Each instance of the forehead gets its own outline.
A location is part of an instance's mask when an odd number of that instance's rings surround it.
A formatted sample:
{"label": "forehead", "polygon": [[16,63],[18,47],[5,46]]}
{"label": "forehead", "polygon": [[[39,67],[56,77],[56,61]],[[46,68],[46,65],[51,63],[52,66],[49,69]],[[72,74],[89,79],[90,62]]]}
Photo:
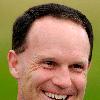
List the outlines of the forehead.
{"label": "forehead", "polygon": [[[69,38],[73,40],[75,39],[75,35],[78,39],[78,37],[82,39],[82,43],[84,39],[86,42],[89,42],[89,40],[87,34],[85,30],[81,25],[76,23],[72,21],[67,19],[66,21],[66,19],[62,19],[49,16],[47,16],[36,20],[32,25],[28,33],[27,40],[30,41],[31,41],[31,38],[33,41],[33,37],[35,41],[38,37],[39,39],[37,40],[39,40],[43,39],[42,41],[45,39],[43,38],[49,39],[47,38],[51,38],[55,40],[55,38],[59,37],[62,38],[66,38],[70,39]],[[87,38],[87,41],[86,40]]]}
{"label": "forehead", "polygon": [[40,19],[37,19],[32,25],[28,33],[27,40],[27,44],[29,49],[30,48],[35,51],[35,50],[40,52],[41,49],[41,51],[45,49],[47,52],[47,50],[56,51],[56,50],[60,52],[61,51],[63,51],[63,53],[66,53],[66,51],[70,53],[70,52],[74,54],[77,52],[82,54],[85,55],[89,55],[89,51],[90,47],[89,40],[87,34],[85,30],[81,25],[74,22],[70,20],[62,19],[60,19],[48,16],[49,17],[44,17]]}

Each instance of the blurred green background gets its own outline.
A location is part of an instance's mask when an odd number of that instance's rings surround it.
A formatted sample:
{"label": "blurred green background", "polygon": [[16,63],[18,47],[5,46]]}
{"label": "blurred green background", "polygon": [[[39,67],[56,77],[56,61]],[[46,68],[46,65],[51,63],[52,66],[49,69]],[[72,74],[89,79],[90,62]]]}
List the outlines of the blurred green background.
{"label": "blurred green background", "polygon": [[84,100],[100,100],[100,92],[99,94],[100,86],[100,74],[99,76],[100,70],[99,66],[100,64],[100,52],[99,54],[100,48],[99,44],[100,40],[100,20],[100,0],[0,0],[0,100],[16,100],[17,98],[17,82],[10,74],[8,69],[7,58],[7,53],[8,51],[11,47],[11,43],[12,25],[13,23],[16,18],[24,12],[22,11],[24,11],[30,7],[31,7],[38,4],[52,2],[68,5],[68,6],[73,7],[83,12],[88,18],[91,22],[93,26],[94,32],[94,45],[93,58],[90,70],[88,76],[88,81],[86,93]]}

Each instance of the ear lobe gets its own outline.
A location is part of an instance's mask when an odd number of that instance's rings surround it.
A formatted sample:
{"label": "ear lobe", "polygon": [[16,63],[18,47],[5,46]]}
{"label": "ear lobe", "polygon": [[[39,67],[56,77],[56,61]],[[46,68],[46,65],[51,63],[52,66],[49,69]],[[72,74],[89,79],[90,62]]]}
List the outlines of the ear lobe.
{"label": "ear lobe", "polygon": [[10,72],[14,78],[18,79],[19,78],[18,71],[18,67],[17,69],[18,65],[17,67],[18,61],[18,59],[16,54],[14,50],[10,50],[8,53],[8,60],[9,68]]}

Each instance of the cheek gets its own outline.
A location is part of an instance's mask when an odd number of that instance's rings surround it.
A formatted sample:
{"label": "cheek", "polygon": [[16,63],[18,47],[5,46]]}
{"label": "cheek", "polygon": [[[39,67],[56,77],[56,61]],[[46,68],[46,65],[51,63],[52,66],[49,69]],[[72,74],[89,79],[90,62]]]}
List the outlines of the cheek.
{"label": "cheek", "polygon": [[84,91],[86,87],[87,79],[85,75],[81,74],[79,75],[74,75],[73,80],[73,82],[76,87],[78,91]]}
{"label": "cheek", "polygon": [[22,78],[24,86],[24,87],[28,89],[31,89],[33,92],[33,90],[38,88],[44,83],[51,79],[52,75],[51,72],[46,70],[41,67],[36,68],[36,66],[34,70],[34,68],[30,70],[30,69],[25,71],[24,75],[23,76],[23,80]]}
{"label": "cheek", "polygon": [[49,77],[45,71],[44,71],[40,68],[37,69],[32,71],[30,70],[26,70],[23,75],[23,77],[19,80],[21,81],[21,85],[22,91],[25,96],[25,98],[28,98],[28,100],[33,100],[30,98],[35,97],[33,98],[37,97],[37,96],[40,92],[40,86],[44,83],[49,79]]}
{"label": "cheek", "polygon": [[46,82],[52,78],[52,76],[51,72],[48,71],[42,68],[40,68],[36,70],[32,73],[32,77],[33,83],[37,85],[38,88],[41,84],[42,84]]}

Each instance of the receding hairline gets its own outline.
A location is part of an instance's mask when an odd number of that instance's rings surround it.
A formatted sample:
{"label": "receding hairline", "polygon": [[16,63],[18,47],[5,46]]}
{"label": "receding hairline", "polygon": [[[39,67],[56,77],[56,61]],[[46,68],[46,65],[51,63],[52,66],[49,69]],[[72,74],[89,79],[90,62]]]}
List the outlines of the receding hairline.
{"label": "receding hairline", "polygon": [[[38,20],[40,22],[42,20],[49,18],[52,20],[53,19],[64,21],[65,19],[65,21],[69,21],[77,25],[78,25],[85,30],[87,36],[88,36],[86,31],[81,22],[75,21],[69,18],[64,18],[60,17],[62,18],[58,17],[49,15],[45,16],[43,16],[39,18],[32,22],[32,23],[28,31],[27,30],[27,35],[25,39],[25,41],[22,47],[22,48],[26,49],[28,46],[27,42],[28,44],[28,39],[29,37],[28,36],[30,31],[33,25],[33,28],[35,24]],[[33,32],[33,34],[34,34],[34,33]],[[89,38],[88,39],[89,41]]]}
{"label": "receding hairline", "polygon": [[34,24],[34,21],[44,16],[50,15],[57,18],[57,17],[63,19],[70,19],[76,22],[81,22],[82,26],[84,26],[85,29],[87,33],[91,47],[90,46],[91,51],[90,52],[90,56],[89,61],[91,61],[92,54],[93,44],[93,33],[92,26],[90,22],[85,15],[78,10],[67,6],[65,5],[58,4],[54,3],[49,3],[45,4],[34,6],[25,11],[21,16],[18,17],[20,18],[17,18],[13,26],[13,32],[12,45],[12,49],[15,50],[16,53],[18,54],[24,52],[25,50],[24,46],[28,32],[29,31],[32,24],[33,22]]}

